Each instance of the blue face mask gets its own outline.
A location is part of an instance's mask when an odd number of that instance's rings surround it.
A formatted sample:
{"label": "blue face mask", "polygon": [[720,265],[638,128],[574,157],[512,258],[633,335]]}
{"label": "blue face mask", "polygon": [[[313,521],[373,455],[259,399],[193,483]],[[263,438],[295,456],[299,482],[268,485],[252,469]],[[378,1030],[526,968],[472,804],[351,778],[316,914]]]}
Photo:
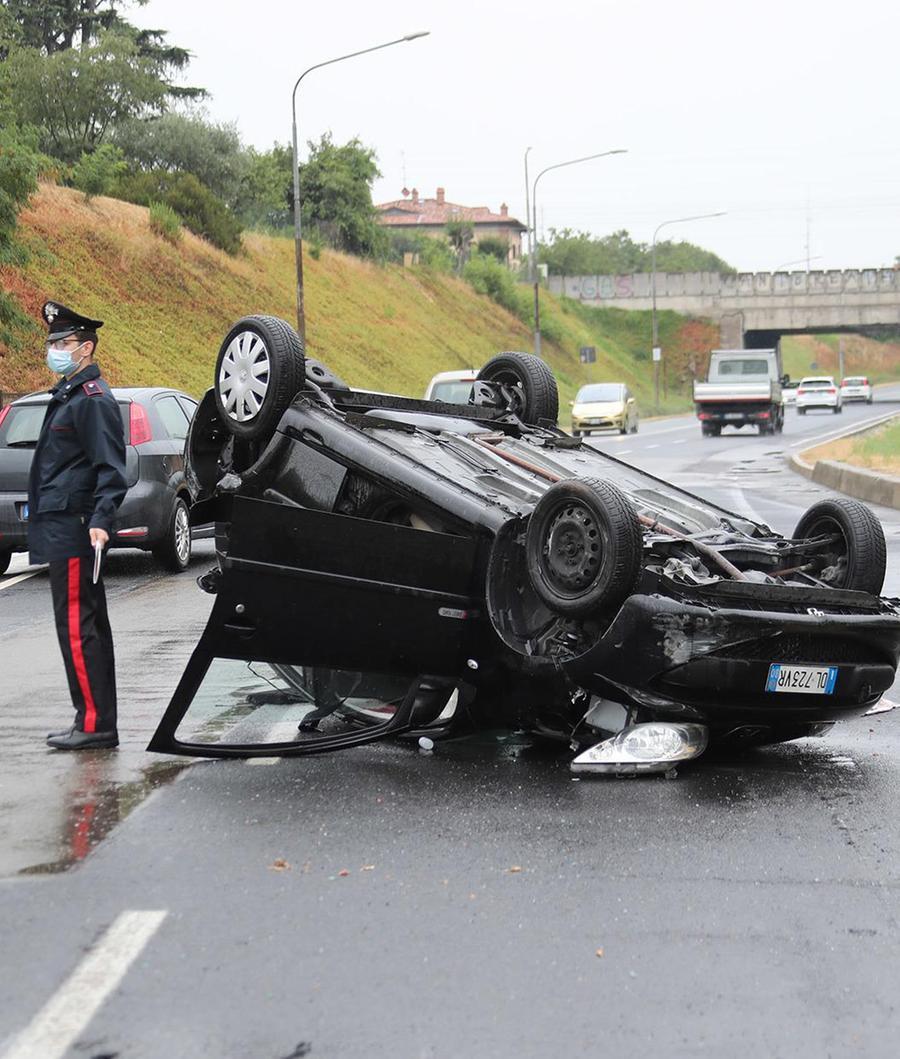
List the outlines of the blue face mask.
{"label": "blue face mask", "polygon": [[72,356],[85,344],[82,343],[73,350],[48,347],[46,353],[46,361],[49,368],[52,372],[62,375],[68,375],[75,371],[85,356],[76,361]]}

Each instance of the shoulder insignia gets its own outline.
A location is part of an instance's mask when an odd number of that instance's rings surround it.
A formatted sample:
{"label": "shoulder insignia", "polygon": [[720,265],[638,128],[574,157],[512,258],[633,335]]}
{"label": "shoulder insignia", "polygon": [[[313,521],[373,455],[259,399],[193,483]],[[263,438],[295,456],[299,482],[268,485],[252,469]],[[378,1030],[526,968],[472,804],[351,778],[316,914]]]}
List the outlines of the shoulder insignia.
{"label": "shoulder insignia", "polygon": [[97,380],[89,380],[83,384],[82,388],[87,395],[92,396],[101,395],[105,392]]}

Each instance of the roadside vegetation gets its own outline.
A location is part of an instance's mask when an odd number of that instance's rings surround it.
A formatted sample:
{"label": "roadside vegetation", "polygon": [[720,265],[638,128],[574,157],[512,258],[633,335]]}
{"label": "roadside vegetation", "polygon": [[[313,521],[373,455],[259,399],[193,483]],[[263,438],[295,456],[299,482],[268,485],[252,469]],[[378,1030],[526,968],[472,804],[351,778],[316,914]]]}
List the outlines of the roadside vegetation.
{"label": "roadside vegetation", "polygon": [[863,434],[843,439],[804,452],[804,458],[813,463],[818,460],[830,460],[845,463],[900,477],[900,422],[894,420]]}

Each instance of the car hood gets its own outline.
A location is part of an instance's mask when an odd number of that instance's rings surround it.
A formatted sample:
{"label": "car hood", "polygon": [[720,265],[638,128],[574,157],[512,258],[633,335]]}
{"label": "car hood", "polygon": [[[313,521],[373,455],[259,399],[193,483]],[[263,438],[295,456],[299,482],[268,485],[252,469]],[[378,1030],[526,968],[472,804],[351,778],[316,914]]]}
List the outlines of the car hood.
{"label": "car hood", "polygon": [[576,402],[573,407],[573,414],[579,416],[611,416],[620,414],[625,410],[625,405],[623,401],[615,401],[611,402]]}

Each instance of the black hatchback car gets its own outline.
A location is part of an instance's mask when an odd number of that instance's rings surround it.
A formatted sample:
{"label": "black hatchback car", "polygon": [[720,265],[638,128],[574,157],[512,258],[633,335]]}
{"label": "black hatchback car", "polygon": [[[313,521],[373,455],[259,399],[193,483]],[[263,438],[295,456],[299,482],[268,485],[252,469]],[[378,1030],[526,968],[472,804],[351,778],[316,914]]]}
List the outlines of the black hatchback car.
{"label": "black hatchback car", "polygon": [[899,601],[880,598],[887,560],[883,528],[868,507],[846,498],[823,499],[808,509],[788,538],[594,449],[559,429],[556,383],[546,363],[524,352],[498,353],[479,371],[468,406],[354,391],[319,363],[305,359],[297,334],[283,321],[261,315],[240,320],[222,342],[212,387],[193,418],[185,471],[198,492],[193,518],[216,521],[220,568],[200,580],[217,598],[207,626],[149,748],[157,751],[217,756],[318,753],[407,732],[428,741],[482,725],[520,728],[582,750],[571,766],[580,771],[651,771],[696,757],[710,741],[757,746],[815,734],[873,708],[894,679],[900,652]]}
{"label": "black hatchback car", "polygon": [[[191,553],[191,533],[189,511],[194,498],[184,472],[184,445],[197,403],[185,393],[163,388],[114,388],[112,392],[120,407],[126,445],[126,474],[129,488],[116,519],[110,546],[149,549],[164,567],[176,573],[187,568]],[[46,392],[31,394],[0,409],[0,574],[7,569],[13,552],[27,551],[27,493],[29,469],[49,399]]]}

